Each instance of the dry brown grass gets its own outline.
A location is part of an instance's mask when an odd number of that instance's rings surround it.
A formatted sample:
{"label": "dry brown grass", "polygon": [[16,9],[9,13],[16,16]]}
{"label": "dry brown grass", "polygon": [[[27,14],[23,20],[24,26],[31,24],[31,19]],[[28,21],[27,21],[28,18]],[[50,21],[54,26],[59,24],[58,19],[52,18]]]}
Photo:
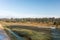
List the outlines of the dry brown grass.
{"label": "dry brown grass", "polygon": [[[18,22],[14,22],[16,23],[10,22],[0,22],[1,24],[10,26],[11,25],[19,25],[30,26],[37,27],[41,28],[39,27],[44,28],[50,28],[52,26],[52,22],[48,23],[41,23],[31,22],[33,23],[29,22],[24,22],[26,23]],[[59,27],[60,29],[60,26]]]}

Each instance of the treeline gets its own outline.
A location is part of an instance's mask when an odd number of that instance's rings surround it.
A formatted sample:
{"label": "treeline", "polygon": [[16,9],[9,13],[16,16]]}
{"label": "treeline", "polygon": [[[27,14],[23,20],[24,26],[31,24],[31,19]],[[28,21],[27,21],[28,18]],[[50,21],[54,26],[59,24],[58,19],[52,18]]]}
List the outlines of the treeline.
{"label": "treeline", "polygon": [[0,21],[11,22],[33,22],[42,23],[40,22],[44,23],[48,23],[51,22],[55,24],[59,24],[60,26],[60,18],[56,18],[52,17],[54,18],[0,18]]}

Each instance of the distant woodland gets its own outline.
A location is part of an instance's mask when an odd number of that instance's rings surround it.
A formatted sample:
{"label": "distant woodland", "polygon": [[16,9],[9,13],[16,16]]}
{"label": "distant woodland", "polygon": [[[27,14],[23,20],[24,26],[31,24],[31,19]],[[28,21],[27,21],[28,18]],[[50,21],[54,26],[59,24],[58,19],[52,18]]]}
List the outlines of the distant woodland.
{"label": "distant woodland", "polygon": [[18,22],[25,23],[29,22],[32,23],[44,23],[48,24],[51,23],[53,25],[60,25],[60,18],[56,18],[52,17],[54,18],[0,18],[0,21],[7,22],[15,22],[13,23],[17,22],[18,24]]}

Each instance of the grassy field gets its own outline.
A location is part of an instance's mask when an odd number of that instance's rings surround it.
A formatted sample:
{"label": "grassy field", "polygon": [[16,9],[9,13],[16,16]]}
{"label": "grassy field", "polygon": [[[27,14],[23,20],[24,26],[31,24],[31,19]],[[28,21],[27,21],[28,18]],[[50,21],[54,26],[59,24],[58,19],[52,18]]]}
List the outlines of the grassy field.
{"label": "grassy field", "polygon": [[11,40],[17,40],[17,38],[6,29],[6,28],[5,26],[5,30],[8,35],[9,36]]}
{"label": "grassy field", "polygon": [[[25,23],[19,22],[14,22],[16,23],[12,22],[4,22],[0,21],[0,24],[9,26],[12,25],[19,25],[30,26],[41,28],[50,28],[51,26],[55,26],[55,27],[57,26],[52,24],[54,23],[49,22],[51,23],[41,23],[31,22],[33,23],[29,22],[23,22]],[[57,28],[60,28],[60,25],[58,25]]]}
{"label": "grassy field", "polygon": [[[8,28],[19,35],[19,36],[23,37],[27,40],[51,40],[51,35],[43,31],[38,31],[40,32],[28,29],[21,28],[17,26],[12,27],[14,26],[5,26],[5,28]],[[11,39],[12,40],[17,40],[15,36],[8,32],[8,30],[6,30],[6,31],[10,37]]]}

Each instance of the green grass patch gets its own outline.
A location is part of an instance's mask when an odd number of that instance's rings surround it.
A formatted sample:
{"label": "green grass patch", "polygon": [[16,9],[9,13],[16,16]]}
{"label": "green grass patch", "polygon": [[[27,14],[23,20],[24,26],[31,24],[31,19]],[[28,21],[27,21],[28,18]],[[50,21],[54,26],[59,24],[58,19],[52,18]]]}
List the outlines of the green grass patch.
{"label": "green grass patch", "polygon": [[7,33],[11,40],[17,40],[17,38],[7,30],[5,28],[6,33]]}
{"label": "green grass patch", "polygon": [[39,32],[31,30],[23,29],[11,29],[21,35],[26,36],[31,38],[31,40],[51,40],[51,36],[50,35],[43,32]]}
{"label": "green grass patch", "polygon": [[[11,29],[11,30],[15,32],[20,36],[27,38],[29,40],[29,38],[32,40],[51,40],[51,35],[44,32],[39,32],[31,30],[26,29],[22,29],[18,27],[7,27],[6,25],[6,27]],[[14,36],[11,34],[9,34],[9,32],[6,32],[10,35],[11,35],[10,38],[11,36],[13,40],[16,40]]]}

